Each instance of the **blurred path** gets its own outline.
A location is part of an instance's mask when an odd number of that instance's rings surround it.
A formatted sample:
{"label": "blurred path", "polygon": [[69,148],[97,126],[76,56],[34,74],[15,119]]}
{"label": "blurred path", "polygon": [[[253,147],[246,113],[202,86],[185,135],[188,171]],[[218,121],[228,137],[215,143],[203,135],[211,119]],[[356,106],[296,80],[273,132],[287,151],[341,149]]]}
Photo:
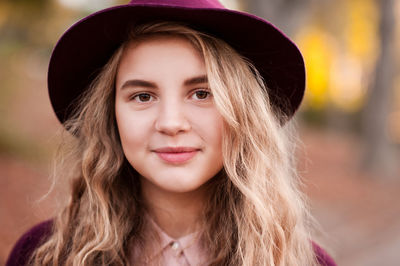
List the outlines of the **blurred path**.
{"label": "blurred path", "polygon": [[12,247],[17,240],[24,232],[37,223],[51,217],[58,203],[64,199],[65,191],[61,188],[65,187],[65,183],[58,184],[53,192],[45,199],[40,201],[41,197],[45,195],[49,189],[51,182],[46,171],[37,166],[11,158],[4,157],[4,155],[0,155],[0,265],[4,265],[10,251]]}
{"label": "blurred path", "polygon": [[359,139],[346,135],[308,131],[303,132],[303,138],[308,160],[303,157],[300,163],[304,179],[307,186],[306,191],[311,200],[312,212],[320,223],[324,234],[319,235],[323,246],[325,243],[339,265],[344,266],[374,266],[378,265],[391,266],[400,265],[400,171],[398,180],[385,181],[376,176],[371,176],[366,173],[362,173],[358,168],[361,151]]}

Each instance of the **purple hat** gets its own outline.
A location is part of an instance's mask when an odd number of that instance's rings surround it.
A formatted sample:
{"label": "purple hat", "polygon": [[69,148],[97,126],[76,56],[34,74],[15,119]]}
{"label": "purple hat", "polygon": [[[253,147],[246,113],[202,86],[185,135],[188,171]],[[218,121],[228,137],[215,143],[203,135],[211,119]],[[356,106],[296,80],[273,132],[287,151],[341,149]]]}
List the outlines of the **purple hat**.
{"label": "purple hat", "polygon": [[267,86],[270,99],[274,107],[290,119],[298,108],[303,97],[305,86],[305,70],[302,55],[294,43],[278,29],[268,22],[258,17],[247,13],[226,9],[216,0],[132,0],[129,4],[108,8],[87,16],[70,27],[59,40],[51,56],[48,73],[48,85],[50,100],[58,118],[62,123],[70,117],[76,100],[92,81],[110,58],[113,53],[127,37],[128,32],[133,25],[154,21],[171,21],[182,22],[196,29],[224,40],[243,56],[249,59],[255,66],[262,76]]}

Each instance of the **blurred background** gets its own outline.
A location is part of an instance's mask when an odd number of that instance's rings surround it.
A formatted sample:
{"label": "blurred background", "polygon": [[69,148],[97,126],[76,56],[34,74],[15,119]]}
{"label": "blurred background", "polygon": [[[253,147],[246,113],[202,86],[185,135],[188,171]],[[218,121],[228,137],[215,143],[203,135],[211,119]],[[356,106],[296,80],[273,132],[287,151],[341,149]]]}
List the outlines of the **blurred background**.
{"label": "blurred background", "polygon": [[[399,265],[400,257],[400,0],[226,0],[222,2],[229,8],[248,11],[267,19],[280,28],[297,43],[304,56],[307,70],[307,88],[303,105],[296,118],[302,142],[298,150],[300,174],[305,185],[304,190],[309,197],[312,212],[320,225],[314,237],[334,258],[340,266]],[[18,237],[37,222],[52,217],[59,203],[65,199],[68,188],[66,181],[56,184],[54,191],[44,198],[51,185],[51,159],[57,148],[61,127],[52,111],[48,98],[46,81],[48,61],[53,47],[63,32],[76,21],[94,11],[128,1],[94,0],[0,0],[0,255],[0,265],[4,264],[7,256]]]}

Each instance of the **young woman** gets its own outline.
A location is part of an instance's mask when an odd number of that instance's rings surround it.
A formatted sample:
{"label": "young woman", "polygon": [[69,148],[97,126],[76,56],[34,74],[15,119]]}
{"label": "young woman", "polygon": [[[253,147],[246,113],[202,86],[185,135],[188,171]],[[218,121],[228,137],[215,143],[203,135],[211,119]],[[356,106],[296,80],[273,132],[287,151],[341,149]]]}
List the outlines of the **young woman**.
{"label": "young woman", "polygon": [[332,259],[310,239],[309,217],[301,194],[298,190],[295,171],[292,162],[292,149],[286,133],[287,122],[299,106],[304,90],[304,65],[300,52],[288,38],[267,22],[251,15],[226,9],[215,0],[182,1],[142,0],[98,12],[80,21],[65,33],[54,50],[49,67],[49,94],[55,112],[72,137],[66,138],[65,149],[69,151],[59,161],[58,178],[69,178],[73,181],[70,203],[52,220],[41,223],[29,231],[18,241],[6,265],[302,265],[334,265]]}

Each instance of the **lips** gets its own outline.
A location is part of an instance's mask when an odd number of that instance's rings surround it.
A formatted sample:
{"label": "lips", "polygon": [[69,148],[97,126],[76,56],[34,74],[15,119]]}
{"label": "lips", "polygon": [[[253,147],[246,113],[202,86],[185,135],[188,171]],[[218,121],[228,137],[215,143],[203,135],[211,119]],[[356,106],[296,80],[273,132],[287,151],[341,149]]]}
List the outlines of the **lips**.
{"label": "lips", "polygon": [[162,147],[164,148],[159,148],[154,150],[154,151],[162,160],[166,162],[175,164],[184,163],[188,161],[194,157],[200,149],[192,147]]}

